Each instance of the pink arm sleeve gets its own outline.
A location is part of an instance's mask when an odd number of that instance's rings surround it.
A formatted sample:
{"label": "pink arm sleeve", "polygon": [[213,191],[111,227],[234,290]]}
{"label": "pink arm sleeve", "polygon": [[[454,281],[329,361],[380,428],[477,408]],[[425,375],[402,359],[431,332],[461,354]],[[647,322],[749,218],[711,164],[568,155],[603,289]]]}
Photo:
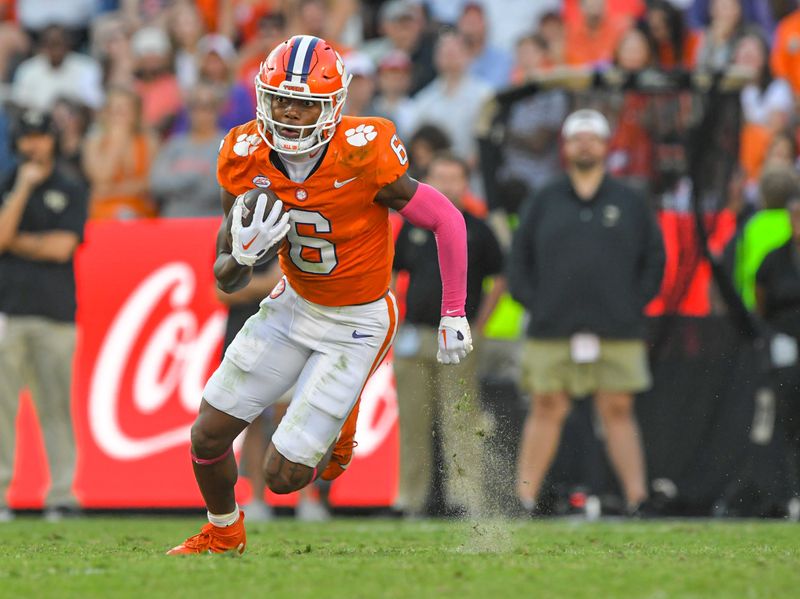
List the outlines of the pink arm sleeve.
{"label": "pink arm sleeve", "polygon": [[441,193],[427,184],[420,183],[413,197],[399,212],[405,218],[413,225],[430,230],[434,233],[437,246],[439,266],[442,283],[442,300],[441,315],[446,316],[465,316],[467,264],[467,239],[464,218],[456,207]]}

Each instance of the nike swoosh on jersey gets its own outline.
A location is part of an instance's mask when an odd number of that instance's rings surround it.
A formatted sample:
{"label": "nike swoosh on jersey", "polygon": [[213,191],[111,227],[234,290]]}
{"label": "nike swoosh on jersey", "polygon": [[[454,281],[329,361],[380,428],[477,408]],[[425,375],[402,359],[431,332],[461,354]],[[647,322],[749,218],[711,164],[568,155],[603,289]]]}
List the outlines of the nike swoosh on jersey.
{"label": "nike swoosh on jersey", "polygon": [[242,246],[243,250],[248,250],[249,248],[258,236],[258,234],[256,234],[247,244],[243,243]]}
{"label": "nike swoosh on jersey", "polygon": [[352,334],[352,338],[355,339],[374,337],[374,335],[368,334],[361,334],[354,330]]}
{"label": "nike swoosh on jersey", "polygon": [[342,181],[339,181],[335,179],[334,184],[334,188],[338,189],[358,178],[358,176]]}

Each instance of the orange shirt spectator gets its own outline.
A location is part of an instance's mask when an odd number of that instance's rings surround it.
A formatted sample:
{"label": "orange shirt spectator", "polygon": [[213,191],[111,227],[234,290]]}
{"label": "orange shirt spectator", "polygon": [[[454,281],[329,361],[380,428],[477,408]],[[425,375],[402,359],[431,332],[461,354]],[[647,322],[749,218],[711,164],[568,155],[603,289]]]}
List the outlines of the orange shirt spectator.
{"label": "orange shirt spectator", "polygon": [[132,48],[135,58],[134,72],[136,77],[135,86],[136,91],[142,99],[142,118],[145,125],[163,134],[170,130],[175,118],[182,108],[183,102],[180,87],[176,77],[172,72],[172,48],[168,37],[164,30],[154,27],[146,27],[136,32],[131,41]]}
{"label": "orange shirt spectator", "polygon": [[0,83],[7,82],[10,75],[10,67],[16,64],[18,60],[28,54],[30,46],[30,39],[17,23],[16,14],[16,0],[0,0]]}
{"label": "orange shirt spectator", "polygon": [[774,135],[787,127],[794,111],[794,101],[791,88],[785,79],[773,77],[768,64],[768,46],[766,40],[756,33],[751,33],[742,37],[737,44],[735,56],[735,65],[754,71],[754,79],[741,91],[742,121],[740,147],[740,162],[745,173],[748,184],[755,184],[760,177],[761,168]]}
{"label": "orange shirt spectator", "polygon": [[566,22],[566,33],[565,56],[567,65],[580,66],[587,66],[611,62],[614,51],[621,36],[631,25],[631,18],[624,15],[617,15],[606,9],[604,0],[583,0],[582,4],[583,10],[581,17],[571,22]]}
{"label": "orange shirt spectator", "polygon": [[[624,15],[633,18],[637,18],[643,14],[645,7],[645,0],[605,0],[607,14]],[[563,0],[563,14],[565,22],[576,22],[581,20],[581,6],[585,0]]]}
{"label": "orange shirt spectator", "polygon": [[9,21],[16,22],[16,0],[0,0],[0,21]]}
{"label": "orange shirt spectator", "polygon": [[786,79],[790,84],[796,96],[800,96],[800,10],[797,10],[781,20],[777,28],[773,45],[771,57],[771,65],[774,76]]}
{"label": "orange shirt spectator", "polygon": [[[280,2],[269,0],[232,0],[233,4],[233,11],[234,25],[242,43],[247,43],[260,34],[262,27],[263,20],[279,15],[282,19],[284,14],[280,12]],[[208,2],[212,0],[197,0],[198,4],[204,1]],[[209,32],[216,30],[209,28]]]}
{"label": "orange shirt spectator", "polygon": [[141,124],[141,101],[134,91],[124,88],[113,88],[108,92],[106,104],[100,117],[98,130],[87,139],[84,154],[84,169],[91,185],[90,219],[126,219],[156,216],[156,209],[149,192],[149,171],[158,146],[155,137],[143,130]]}
{"label": "orange shirt spectator", "polygon": [[195,0],[194,3],[208,32],[217,32],[219,23],[221,15],[219,14],[227,9],[226,5],[230,4],[230,0]]}
{"label": "orange shirt spectator", "polygon": [[138,80],[135,85],[137,93],[143,98],[143,120],[146,125],[162,132],[169,130],[175,118],[183,107],[182,97],[180,87],[175,77],[170,75],[149,80]]}

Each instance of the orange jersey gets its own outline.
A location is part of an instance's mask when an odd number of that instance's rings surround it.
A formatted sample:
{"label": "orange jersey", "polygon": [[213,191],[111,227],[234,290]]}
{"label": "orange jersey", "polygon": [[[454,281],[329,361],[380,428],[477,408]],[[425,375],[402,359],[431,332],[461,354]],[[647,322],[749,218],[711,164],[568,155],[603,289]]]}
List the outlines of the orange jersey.
{"label": "orange jersey", "polygon": [[790,14],[780,21],[776,30],[771,55],[771,66],[774,76],[786,79],[791,85],[796,96],[800,94],[800,9]]}
{"label": "orange jersey", "polygon": [[623,15],[607,12],[603,18],[599,27],[595,30],[590,30],[583,17],[565,25],[565,60],[568,65],[582,66],[611,61],[613,59],[614,51],[623,35],[631,27],[631,19]]}
{"label": "orange jersey", "polygon": [[389,287],[394,248],[388,209],[374,201],[376,194],[406,172],[408,157],[391,121],[376,117],[343,117],[331,140],[322,150],[325,154],[315,171],[302,183],[292,182],[274,162],[281,163],[259,135],[255,119],[231,130],[222,142],[218,162],[218,181],[223,188],[235,196],[255,187],[269,188],[283,201],[285,210],[291,211],[292,227],[279,253],[281,267],[293,288],[308,301],[327,306],[341,306],[368,303],[382,297]]}

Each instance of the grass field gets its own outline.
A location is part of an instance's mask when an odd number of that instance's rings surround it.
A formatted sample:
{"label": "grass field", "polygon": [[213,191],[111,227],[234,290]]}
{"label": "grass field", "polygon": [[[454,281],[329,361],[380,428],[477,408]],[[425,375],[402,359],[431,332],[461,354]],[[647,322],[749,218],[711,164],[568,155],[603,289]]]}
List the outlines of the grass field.
{"label": "grass field", "polygon": [[544,521],[476,524],[438,521],[405,522],[393,520],[343,518],[324,525],[298,524],[290,520],[248,525],[248,550],[242,558],[207,556],[167,558],[162,553],[199,527],[201,518],[90,518],[54,524],[24,517],[0,526],[0,597],[28,598],[53,597],[201,597],[205,598],[256,597],[303,599],[353,598],[453,598],[562,597],[577,598],[638,597],[654,598],[727,597],[800,597],[800,528],[796,524],[751,522],[602,522]]}

